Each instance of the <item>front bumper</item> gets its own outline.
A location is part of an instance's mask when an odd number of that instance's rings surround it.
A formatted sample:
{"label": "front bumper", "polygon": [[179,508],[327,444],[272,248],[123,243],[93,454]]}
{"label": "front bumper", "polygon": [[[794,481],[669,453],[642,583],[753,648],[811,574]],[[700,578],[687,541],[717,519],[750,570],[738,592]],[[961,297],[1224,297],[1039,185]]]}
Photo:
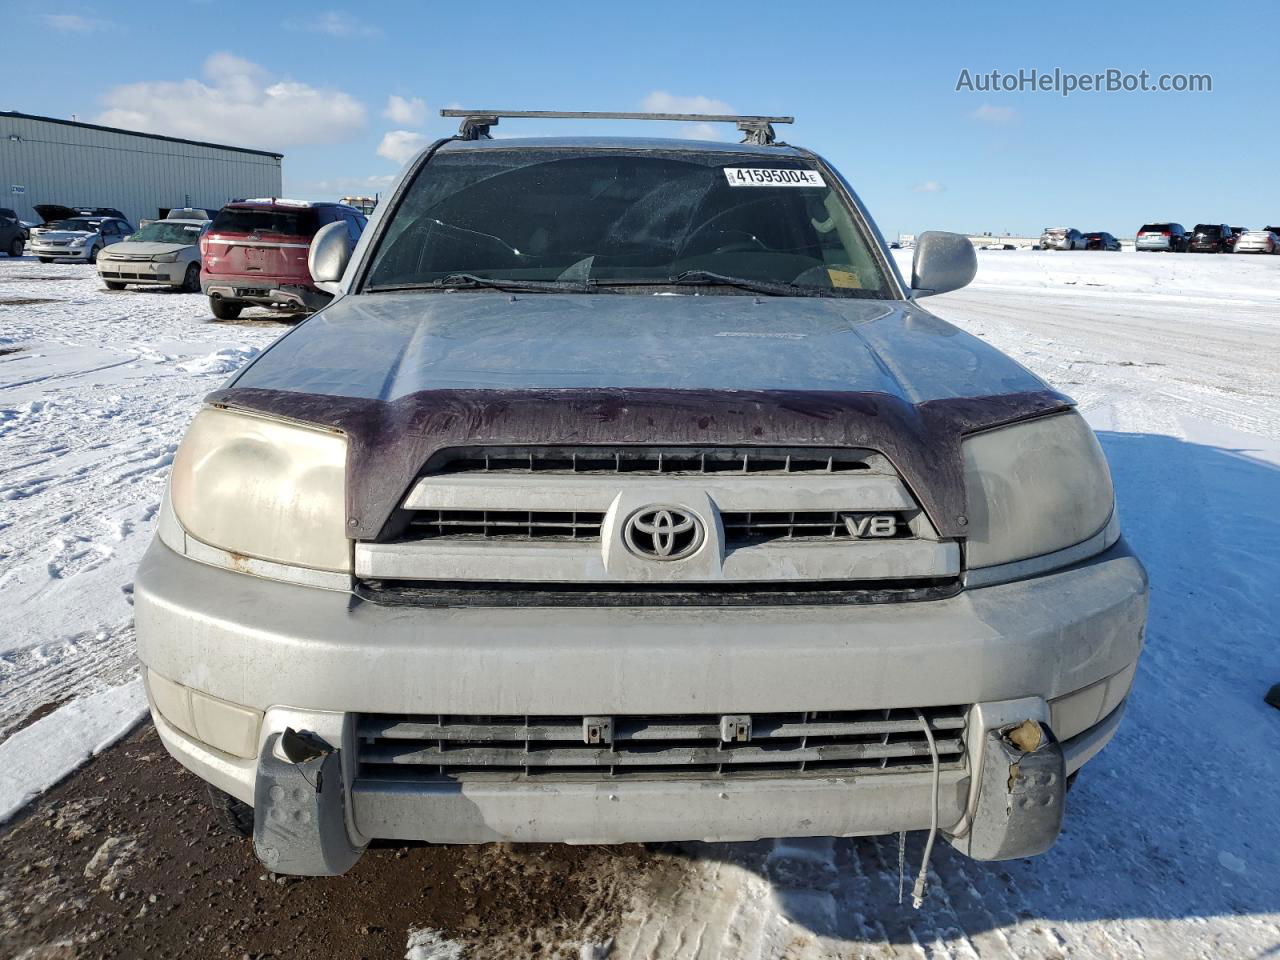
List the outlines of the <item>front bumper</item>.
{"label": "front bumper", "polygon": [[346,826],[355,845],[380,837],[457,843],[496,840],[592,842],[877,834],[929,826],[931,775],[885,771],[845,777],[482,783],[364,782],[355,768],[354,719],[358,713],[481,715],[624,715],[878,709],[968,704],[968,765],[940,776],[939,823],[957,839],[968,835],[984,738],[1007,723],[1071,716],[1076,729],[1062,747],[1068,773],[1090,758],[1113,735],[1142,642],[1148,587],[1142,565],[1122,543],[1084,563],[1029,580],[973,589],[949,599],[914,603],[774,608],[496,608],[426,609],[378,606],[344,593],[275,582],[200,564],[154,542],[134,581],[139,656],[152,675],[260,718],[255,734],[233,753],[217,750],[169,722],[152,706],[164,744],[180,761],[220,788],[253,803],[264,748],[286,727],[316,732],[344,757]]}
{"label": "front bumper", "polygon": [[40,247],[29,243],[25,253],[30,256],[82,261],[87,260],[92,246],[87,246],[79,248],[59,247]]}
{"label": "front bumper", "polygon": [[101,279],[107,281],[137,284],[174,285],[183,283],[185,277],[186,263],[154,263],[150,261],[113,261],[100,256],[98,263],[98,272]]}

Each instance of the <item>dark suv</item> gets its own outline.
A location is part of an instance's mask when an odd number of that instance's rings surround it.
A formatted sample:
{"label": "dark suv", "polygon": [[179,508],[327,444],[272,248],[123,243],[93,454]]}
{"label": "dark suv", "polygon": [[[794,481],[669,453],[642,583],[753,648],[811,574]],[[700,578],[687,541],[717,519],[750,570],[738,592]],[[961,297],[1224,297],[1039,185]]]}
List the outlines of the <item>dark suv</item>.
{"label": "dark suv", "polygon": [[1231,252],[1235,237],[1230,226],[1223,224],[1197,224],[1193,231],[1189,248],[1190,252],[1213,253],[1227,253]]}
{"label": "dark suv", "polygon": [[7,208],[0,208],[0,250],[6,253],[11,257],[22,257],[27,238],[26,230],[14,210]]}
{"label": "dark suv", "polygon": [[339,203],[316,203],[272,198],[231,202],[222,208],[201,240],[201,289],[210,299],[210,308],[217,319],[235,319],[244,307],[257,304],[310,311],[321,307],[332,298],[314,285],[308,268],[307,255],[311,240],[319,229],[333,222],[344,222],[353,247],[368,219],[356,209]]}

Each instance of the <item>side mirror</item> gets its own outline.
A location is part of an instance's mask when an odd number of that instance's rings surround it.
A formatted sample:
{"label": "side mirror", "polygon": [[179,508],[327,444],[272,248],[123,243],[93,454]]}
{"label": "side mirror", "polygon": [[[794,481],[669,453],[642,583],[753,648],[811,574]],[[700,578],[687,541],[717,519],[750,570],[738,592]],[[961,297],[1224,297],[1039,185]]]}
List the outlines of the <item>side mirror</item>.
{"label": "side mirror", "polygon": [[337,295],[340,291],[339,284],[352,254],[352,246],[345,221],[338,221],[323,226],[314,236],[308,251],[308,268],[316,287],[328,293]]}
{"label": "side mirror", "polygon": [[920,235],[917,241],[913,258],[911,288],[913,297],[922,297],[945,293],[964,287],[972,281],[977,272],[977,260],[973,245],[966,236],[949,232],[929,231]]}

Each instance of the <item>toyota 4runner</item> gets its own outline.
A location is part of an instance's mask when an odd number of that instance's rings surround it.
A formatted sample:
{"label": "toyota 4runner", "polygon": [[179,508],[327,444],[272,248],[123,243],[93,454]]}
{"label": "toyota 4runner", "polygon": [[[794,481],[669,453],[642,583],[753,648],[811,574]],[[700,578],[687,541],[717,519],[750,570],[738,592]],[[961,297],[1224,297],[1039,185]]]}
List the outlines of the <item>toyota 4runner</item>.
{"label": "toyota 4runner", "polygon": [[974,859],[1036,855],[1058,837],[1068,782],[1117,732],[1143,642],[1148,581],[1120,535],[1107,461],[1072,401],[993,348],[923,310],[918,301],[968,284],[977,267],[971,243],[957,234],[922,234],[907,284],[862,204],[838,172],[814,152],[776,142],[772,118],[661,117],[739,122],[744,143],[622,139],[489,139],[499,115],[450,111],[464,118],[460,135],[432,144],[409,163],[355,247],[346,222],[321,227],[309,249],[310,276],[335,298],[206,398],[177,451],[155,538],[135,580],[137,636],[154,722],[166,746],[253,835],[258,856],[277,873],[340,874],[377,838],[439,842],[724,840],[934,830]]}

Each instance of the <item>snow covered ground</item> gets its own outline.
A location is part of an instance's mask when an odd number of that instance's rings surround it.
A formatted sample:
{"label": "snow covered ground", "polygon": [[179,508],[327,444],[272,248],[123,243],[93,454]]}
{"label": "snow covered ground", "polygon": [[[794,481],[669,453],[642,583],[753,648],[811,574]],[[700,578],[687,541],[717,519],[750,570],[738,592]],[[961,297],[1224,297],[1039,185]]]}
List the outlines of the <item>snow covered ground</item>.
{"label": "snow covered ground", "polygon": [[[131,598],[133,571],[150,538],[169,462],[199,399],[284,329],[279,323],[229,325],[211,321],[204,298],[158,290],[106,291],[89,266],[41,263],[27,258],[0,260],[0,741],[34,716],[71,699],[101,692],[134,676]],[[122,731],[110,698],[96,698],[65,714],[34,720],[51,737],[67,723],[87,738],[80,759]],[[16,751],[31,737],[0,744],[0,777],[23,767]],[[25,792],[0,790],[0,801]],[[69,753],[46,753],[44,763]],[[0,802],[0,821],[10,811]]]}
{"label": "snow covered ground", "polygon": [[[644,885],[608,956],[625,958],[1012,957],[1263,957],[1280,953],[1279,713],[1261,700],[1280,667],[1280,257],[982,251],[976,284],[925,304],[940,315],[995,344],[1077,399],[1110,456],[1126,536],[1148,564],[1154,586],[1148,642],[1128,714],[1117,740],[1087,768],[1070,798],[1066,833],[1051,853],[1029,862],[973,864],[941,844],[934,855],[930,898],[919,913],[899,904],[896,839],[682,846],[667,855],[685,864],[680,883]],[[159,292],[105,293],[86,267],[0,260],[0,740],[37,711],[77,697],[108,703],[96,732],[105,739],[130,696],[102,694],[132,677],[130,591],[133,567],[150,537],[167,465],[199,398],[280,332],[280,326],[211,323],[202,298]],[[52,735],[84,720],[89,701],[81,698],[0,743],[0,778],[11,776],[4,749],[38,727]],[[410,943],[415,956],[480,956],[421,929]],[[921,837],[908,840],[907,873],[919,862]]]}

